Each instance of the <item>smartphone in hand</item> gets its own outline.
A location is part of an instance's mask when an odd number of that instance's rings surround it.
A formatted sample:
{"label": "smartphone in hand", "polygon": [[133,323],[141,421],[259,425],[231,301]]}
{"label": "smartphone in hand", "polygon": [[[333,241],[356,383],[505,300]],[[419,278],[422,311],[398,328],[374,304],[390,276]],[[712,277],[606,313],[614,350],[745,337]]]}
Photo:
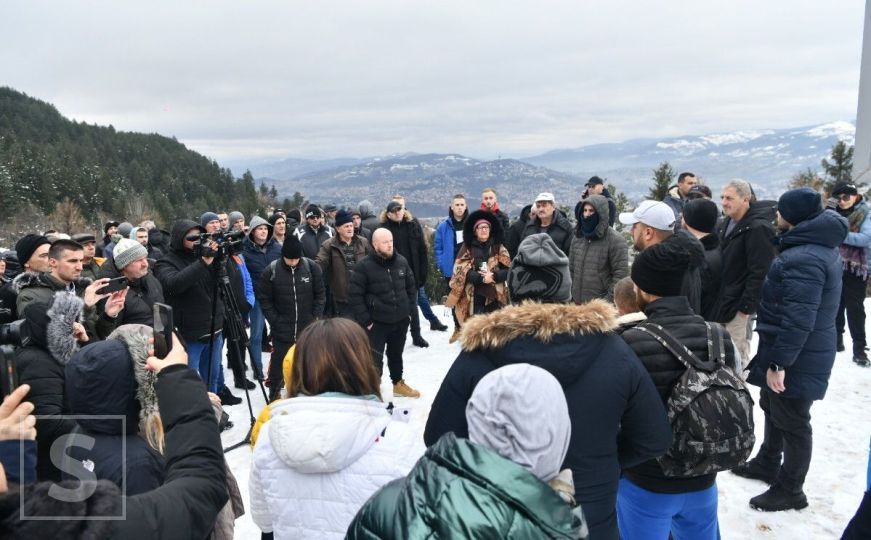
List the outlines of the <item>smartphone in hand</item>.
{"label": "smartphone in hand", "polygon": [[97,291],[97,294],[102,295],[111,293],[123,290],[128,286],[128,279],[123,276],[118,277],[110,279],[109,282]]}
{"label": "smartphone in hand", "polygon": [[172,307],[168,305],[160,303],[155,303],[153,307],[153,327],[154,349],[154,356],[160,359],[164,359],[172,348],[173,341],[172,337],[173,329],[173,320]]}

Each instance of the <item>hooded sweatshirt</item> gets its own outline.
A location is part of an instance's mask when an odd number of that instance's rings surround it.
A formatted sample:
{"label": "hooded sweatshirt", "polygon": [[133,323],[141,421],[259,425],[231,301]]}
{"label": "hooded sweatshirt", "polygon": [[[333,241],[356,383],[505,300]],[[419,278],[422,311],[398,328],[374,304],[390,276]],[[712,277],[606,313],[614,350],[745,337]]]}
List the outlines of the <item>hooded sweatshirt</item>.
{"label": "hooded sweatshirt", "polygon": [[261,429],[254,451],[249,484],[252,518],[263,532],[273,532],[276,539],[343,539],[353,517],[366,500],[385,483],[405,475],[424,451],[419,436],[405,423],[392,421],[384,403],[372,397],[358,397],[332,393],[312,397],[302,396],[288,399],[273,407],[271,419]]}
{"label": "hooded sweatshirt", "polygon": [[[249,232],[247,236],[243,241],[243,253],[246,267],[251,277],[255,292],[258,288],[260,277],[264,269],[273,261],[281,258],[281,244],[276,241],[273,237],[273,226],[267,221],[259,216],[254,216],[251,220],[249,226]],[[254,242],[253,235],[254,229],[262,225],[266,225],[268,233],[264,245],[259,245]]]}

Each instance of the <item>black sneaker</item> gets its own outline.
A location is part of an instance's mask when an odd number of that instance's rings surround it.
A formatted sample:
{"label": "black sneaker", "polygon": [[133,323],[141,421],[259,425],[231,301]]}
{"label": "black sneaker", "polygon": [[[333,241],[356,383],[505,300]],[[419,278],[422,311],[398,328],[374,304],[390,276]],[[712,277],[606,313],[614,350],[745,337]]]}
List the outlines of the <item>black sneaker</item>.
{"label": "black sneaker", "polygon": [[737,466],[731,470],[732,473],[740,477],[762,481],[768,484],[773,484],[777,476],[779,469],[779,467],[774,468],[773,470],[759,465],[757,461],[751,460]]}
{"label": "black sneaker", "polygon": [[227,406],[237,405],[241,403],[243,399],[234,396],[226,386],[223,386],[217,394],[221,401],[222,405]]}
{"label": "black sneaker", "polygon": [[864,350],[854,354],[853,358],[853,362],[862,367],[867,367],[871,366],[871,362]]}
{"label": "black sneaker", "polygon": [[429,344],[422,336],[418,335],[414,335],[413,338],[412,342],[414,346],[418,347],[425,348],[429,347]]}
{"label": "black sneaker", "polygon": [[843,337],[843,334],[838,334],[837,336],[836,351],[839,352],[843,352],[845,349]]}
{"label": "black sneaker", "polygon": [[443,332],[448,330],[448,326],[447,326],[442,323],[437,319],[435,319],[430,321],[430,326],[431,330],[435,331],[439,331]]}
{"label": "black sneaker", "polygon": [[251,390],[256,388],[256,384],[253,382],[244,378],[242,379],[236,379],[234,383],[234,387],[238,389],[246,389]]}
{"label": "black sneaker", "polygon": [[264,381],[265,379],[264,375],[261,369],[256,368],[258,367],[254,367],[252,368],[253,376],[254,378],[259,381]]}
{"label": "black sneaker", "polygon": [[803,491],[793,492],[775,484],[769,488],[766,492],[750,499],[750,506],[755,509],[761,511],[772,512],[788,510],[799,510],[808,507],[807,499]]}

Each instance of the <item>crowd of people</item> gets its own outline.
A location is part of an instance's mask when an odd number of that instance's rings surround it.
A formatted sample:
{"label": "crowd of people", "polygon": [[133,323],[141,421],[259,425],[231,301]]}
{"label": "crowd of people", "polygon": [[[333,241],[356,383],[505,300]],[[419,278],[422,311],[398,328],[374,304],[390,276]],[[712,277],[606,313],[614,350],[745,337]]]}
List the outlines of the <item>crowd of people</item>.
{"label": "crowd of people", "polygon": [[[621,214],[601,178],[591,177],[569,216],[550,192],[539,193],[512,222],[491,187],[483,190],[479,206],[457,193],[432,233],[413,216],[401,194],[388,201],[380,215],[368,200],[354,208],[314,205],[247,218],[239,212],[206,211],[197,220],[179,219],[165,231],[153,223],[106,222],[102,238],[84,231],[29,233],[3,254],[0,322],[19,342],[13,361],[20,385],[0,405],[0,523],[17,534],[58,534],[44,522],[19,516],[62,516],[75,537],[206,537],[229,538],[245,503],[221,454],[222,407],[241,403],[224,379],[224,353],[236,390],[263,389],[268,404],[253,433],[249,510],[264,535],[278,538],[398,538],[439,537],[719,539],[717,475],[726,471],[768,484],[749,504],[760,511],[778,511],[808,507],[804,486],[812,455],[811,406],[824,398],[836,352],[844,350],[843,332],[849,328],[855,365],[867,367],[864,303],[871,249],[871,215],[856,185],[836,184],[828,200],[810,188],[788,190],[776,201],[758,200],[748,181],[726,182],[717,206],[710,188],[684,172],[662,201],[646,201]],[[445,340],[460,343],[461,352],[441,383],[422,434],[416,432],[382,393],[385,355],[393,399],[421,397],[405,379],[403,353],[409,332],[413,347],[429,347],[421,332],[421,316],[439,333],[450,330],[432,310],[425,288],[432,257],[447,286],[454,331]],[[165,360],[151,356],[155,304],[171,305],[175,338]],[[765,438],[754,458],[753,400],[746,384],[759,386]],[[871,497],[867,497],[844,536],[860,537],[868,532]],[[85,498],[56,496],[81,484],[93,487]],[[81,517],[112,517],[126,507],[126,521],[81,521]],[[760,338],[754,354],[750,343],[754,327]]]}

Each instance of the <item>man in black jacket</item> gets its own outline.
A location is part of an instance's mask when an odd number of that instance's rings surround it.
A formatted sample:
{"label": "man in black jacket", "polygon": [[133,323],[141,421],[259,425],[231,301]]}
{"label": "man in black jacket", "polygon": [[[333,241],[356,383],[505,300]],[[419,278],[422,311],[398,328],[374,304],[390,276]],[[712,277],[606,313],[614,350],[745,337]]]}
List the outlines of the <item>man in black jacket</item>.
{"label": "man in black jacket", "polygon": [[713,201],[702,198],[688,201],[683,205],[682,216],[682,229],[699,240],[704,248],[704,263],[700,269],[701,291],[700,313],[705,320],[713,321],[717,315],[718,300],[722,277],[722,254],[719,243],[719,238],[714,232],[717,223],[719,211]]}
{"label": "man in black jacket", "polygon": [[295,229],[292,234],[295,235],[302,245],[302,255],[307,258],[311,259],[315,259],[323,243],[332,237],[334,233],[332,228],[322,222],[323,214],[320,208],[314,204],[310,204],[306,209],[304,217],[306,222]]}
{"label": "man in black jacket", "polygon": [[[670,531],[675,538],[718,539],[716,473],[689,477],[665,476],[657,460],[650,460],[637,466],[626,469],[620,482],[617,507],[619,525],[622,538],[668,538]],[[686,297],[680,295],[684,275],[690,263],[691,255],[677,244],[661,242],[642,251],[633,262],[631,276],[636,288],[639,305],[647,316],[647,322],[659,325],[685,346],[702,361],[709,360],[708,334],[704,319],[693,313]],[[686,370],[685,366],[653,336],[636,327],[625,330],[621,335],[638,357],[650,375],[663,402],[667,402],[674,387]],[[726,365],[734,365],[734,351],[728,336],[724,331]]]}
{"label": "man in black jacket", "polygon": [[421,394],[406,384],[403,378],[403,351],[412,310],[416,310],[417,288],[411,268],[404,257],[394,251],[392,234],[387,228],[380,228],[373,231],[372,253],[355,265],[352,271],[349,298],[349,306],[356,321],[367,330],[375,366],[380,377],[383,371],[383,358],[386,345],[389,372],[395,396],[418,398]]}
{"label": "man in black jacket", "polygon": [[507,231],[509,226],[509,215],[500,209],[497,199],[497,195],[494,189],[489,186],[482,191],[482,200],[480,209],[494,214],[500,221],[503,231]]}
{"label": "man in black jacket", "polygon": [[737,179],[729,182],[722,190],[721,203],[726,218],[721,224],[718,234],[723,256],[723,272],[718,314],[714,320],[723,324],[731,335],[742,365],[746,369],[751,357],[750,317],[755,314],[759,303],[761,287],[776,252],[774,245],[775,233],[769,207],[751,202],[753,196],[750,184],[743,180]]}
{"label": "man in black jacket", "polygon": [[[176,221],[172,229],[170,251],[155,264],[155,275],[162,285],[165,296],[173,310],[174,324],[187,344],[190,368],[198,372],[206,383],[210,391],[219,395],[226,404],[241,402],[227,390],[222,396],[219,380],[222,369],[220,359],[224,340],[223,331],[225,312],[225,304],[220,294],[215,296],[218,279],[218,269],[215,264],[216,260],[213,241],[207,240],[201,247],[199,239],[188,239],[206,231],[202,226],[191,220]],[[226,259],[225,266],[231,281],[240,280],[235,262]],[[212,354],[209,358],[210,338],[212,342]],[[211,316],[214,311],[215,317],[213,326]],[[208,378],[211,364],[211,380]]]}
{"label": "man in black jacket", "polygon": [[546,233],[553,239],[557,246],[564,254],[569,255],[574,231],[573,227],[563,213],[557,209],[555,199],[552,193],[543,192],[537,195],[535,203],[535,217],[530,219],[522,234],[521,240],[533,234]]}
{"label": "man in black jacket", "polygon": [[278,396],[283,383],[282,368],[284,358],[291,346],[295,343],[300,332],[313,321],[323,315],[326,299],[323,274],[318,264],[302,255],[302,247],[297,237],[289,234],[281,248],[281,258],[270,263],[261,273],[256,291],[257,300],[272,330],[274,346],[268,369],[270,392],[270,402]]}

